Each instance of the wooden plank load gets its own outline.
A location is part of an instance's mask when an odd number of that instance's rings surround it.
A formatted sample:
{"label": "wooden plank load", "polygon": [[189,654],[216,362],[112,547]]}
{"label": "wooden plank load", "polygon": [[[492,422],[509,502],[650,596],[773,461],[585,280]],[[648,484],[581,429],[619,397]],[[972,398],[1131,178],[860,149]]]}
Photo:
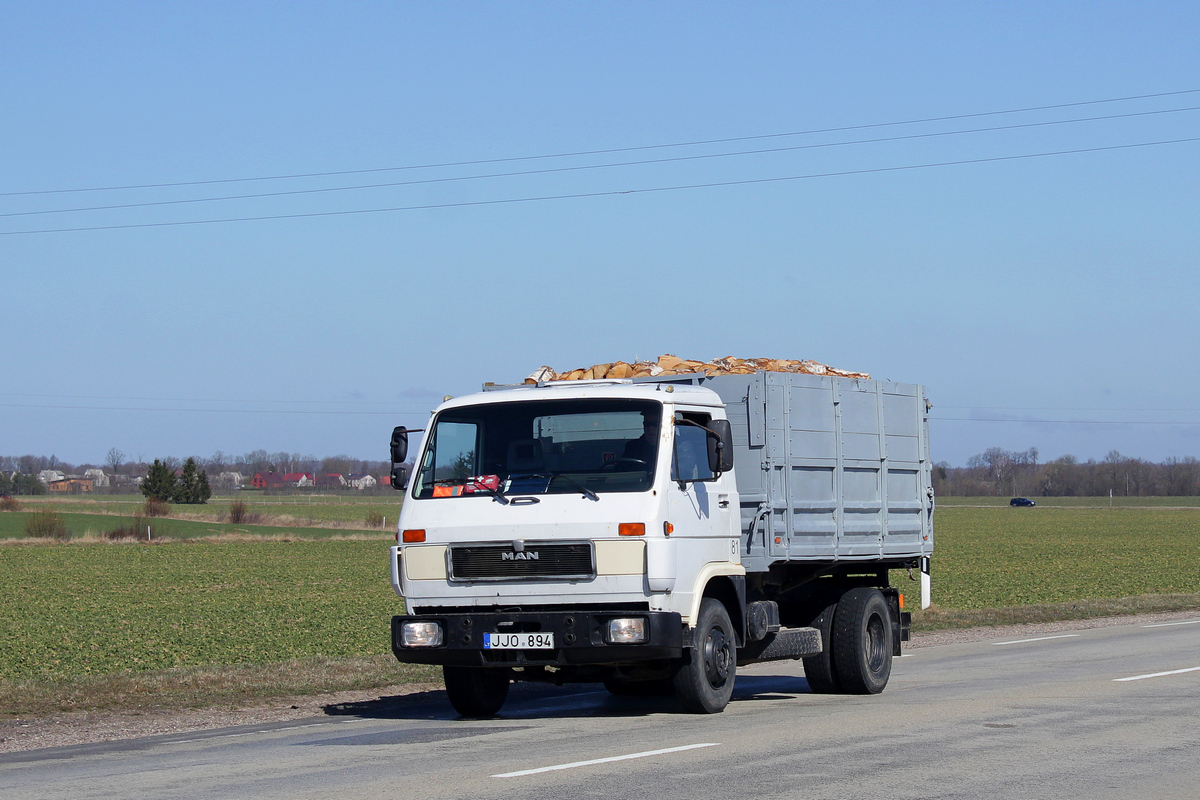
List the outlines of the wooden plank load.
{"label": "wooden plank load", "polygon": [[729,356],[708,361],[687,360],[665,353],[655,361],[636,361],[632,363],[619,361],[559,372],[548,366],[542,366],[525,379],[525,384],[535,384],[543,382],[626,378],[704,373],[709,376],[737,374],[750,374],[760,371],[770,371],[869,379],[869,374],[838,369],[815,361],[759,358],[741,359]]}

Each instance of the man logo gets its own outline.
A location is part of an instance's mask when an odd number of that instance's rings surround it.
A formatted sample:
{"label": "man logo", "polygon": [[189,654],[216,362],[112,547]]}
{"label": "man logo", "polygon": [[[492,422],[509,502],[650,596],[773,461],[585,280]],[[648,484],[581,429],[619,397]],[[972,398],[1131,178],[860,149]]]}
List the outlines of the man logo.
{"label": "man logo", "polygon": [[501,557],[503,561],[527,561],[540,559],[538,551],[523,551],[521,552],[502,552]]}

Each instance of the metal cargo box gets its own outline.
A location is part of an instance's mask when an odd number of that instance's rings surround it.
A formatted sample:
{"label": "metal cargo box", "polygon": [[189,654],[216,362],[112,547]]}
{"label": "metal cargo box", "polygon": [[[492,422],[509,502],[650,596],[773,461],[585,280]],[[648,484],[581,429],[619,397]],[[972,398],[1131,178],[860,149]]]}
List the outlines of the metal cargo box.
{"label": "metal cargo box", "polygon": [[671,382],[695,383],[713,390],[725,401],[734,436],[736,481],[741,499],[742,559],[748,571],[765,571],[773,561],[896,561],[931,555],[933,547],[931,468],[928,446],[928,408],[923,386],[880,381],[762,371],[752,375],[672,377]]}

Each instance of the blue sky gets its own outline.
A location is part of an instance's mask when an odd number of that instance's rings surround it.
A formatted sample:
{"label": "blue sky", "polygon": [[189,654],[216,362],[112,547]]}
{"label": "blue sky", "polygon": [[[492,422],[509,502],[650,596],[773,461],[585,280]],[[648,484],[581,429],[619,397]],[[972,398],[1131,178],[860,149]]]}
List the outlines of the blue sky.
{"label": "blue sky", "polygon": [[144,458],[269,450],[383,459],[392,425],[418,425],[441,396],[475,391],[483,381],[517,382],[542,363],[561,368],[660,355],[807,358],[929,388],[934,458],[958,465],[990,446],[1099,459],[1111,450],[1150,460],[1199,455],[1200,141],[1151,144],[1200,137],[1200,7],[1193,3],[900,4],[538,3],[64,3],[0,4],[0,311],[0,453],[100,462],[110,447]]}

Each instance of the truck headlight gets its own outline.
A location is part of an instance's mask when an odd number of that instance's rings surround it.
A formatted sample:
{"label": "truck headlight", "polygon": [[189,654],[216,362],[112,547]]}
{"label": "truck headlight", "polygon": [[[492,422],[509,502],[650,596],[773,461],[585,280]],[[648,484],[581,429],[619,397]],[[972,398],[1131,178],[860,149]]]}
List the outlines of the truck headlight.
{"label": "truck headlight", "polygon": [[437,647],[443,643],[443,633],[441,623],[434,621],[411,621],[403,623],[401,632],[403,645],[407,647]]}
{"label": "truck headlight", "polygon": [[619,618],[609,620],[607,630],[607,641],[612,644],[635,644],[647,642],[646,619],[638,617],[639,618]]}

